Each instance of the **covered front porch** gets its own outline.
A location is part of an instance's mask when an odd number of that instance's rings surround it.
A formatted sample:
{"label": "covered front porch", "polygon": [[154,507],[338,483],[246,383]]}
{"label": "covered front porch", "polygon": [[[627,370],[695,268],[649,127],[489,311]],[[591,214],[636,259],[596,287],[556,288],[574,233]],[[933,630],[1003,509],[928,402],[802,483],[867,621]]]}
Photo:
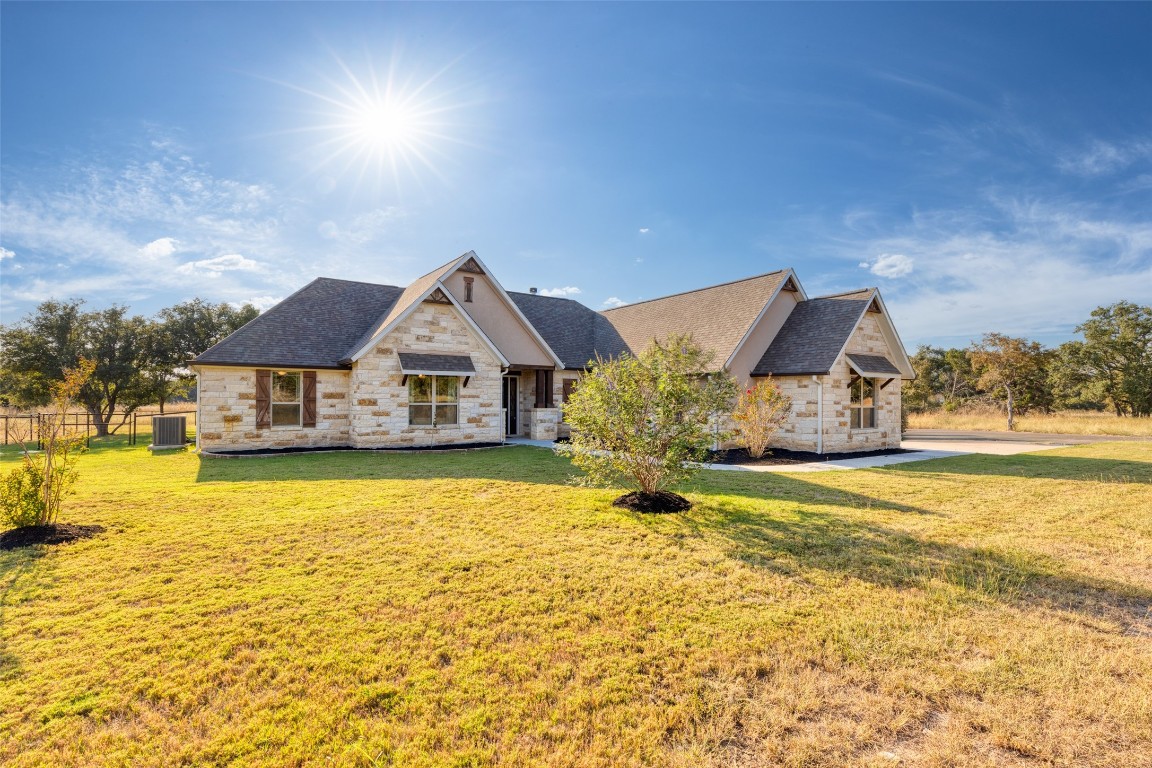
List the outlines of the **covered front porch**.
{"label": "covered front porch", "polygon": [[531,440],[554,441],[559,436],[561,421],[561,410],[556,398],[554,369],[523,366],[512,366],[502,377],[502,406],[505,437],[523,437]]}

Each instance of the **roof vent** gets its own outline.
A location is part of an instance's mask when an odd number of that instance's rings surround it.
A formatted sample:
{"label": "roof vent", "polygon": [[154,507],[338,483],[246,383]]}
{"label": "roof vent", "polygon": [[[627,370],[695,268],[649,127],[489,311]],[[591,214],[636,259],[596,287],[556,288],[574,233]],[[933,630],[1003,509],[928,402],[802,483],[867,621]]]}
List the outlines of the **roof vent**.
{"label": "roof vent", "polygon": [[534,295],[538,293],[538,289],[535,287],[530,287],[529,289],[529,293]]}

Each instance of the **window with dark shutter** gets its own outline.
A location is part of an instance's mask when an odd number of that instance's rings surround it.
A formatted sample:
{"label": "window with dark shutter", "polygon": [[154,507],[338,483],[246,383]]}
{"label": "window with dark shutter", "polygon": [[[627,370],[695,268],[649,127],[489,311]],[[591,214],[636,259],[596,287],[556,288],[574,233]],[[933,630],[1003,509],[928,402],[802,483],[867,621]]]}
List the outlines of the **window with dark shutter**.
{"label": "window with dark shutter", "polygon": [[316,371],[303,371],[302,376],[303,389],[302,398],[303,413],[302,424],[303,427],[315,427],[317,419],[317,398]]}
{"label": "window with dark shutter", "polygon": [[256,427],[260,429],[269,428],[271,424],[271,370],[256,370]]}

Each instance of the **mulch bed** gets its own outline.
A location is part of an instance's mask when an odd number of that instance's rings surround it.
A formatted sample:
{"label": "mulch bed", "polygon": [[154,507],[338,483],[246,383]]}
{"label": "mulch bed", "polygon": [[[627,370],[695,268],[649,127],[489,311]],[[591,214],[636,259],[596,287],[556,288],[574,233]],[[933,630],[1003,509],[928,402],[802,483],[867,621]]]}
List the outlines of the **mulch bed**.
{"label": "mulch bed", "polygon": [[827,453],[823,454],[782,449],[774,449],[759,459],[750,458],[746,449],[741,448],[729,450],[713,452],[707,463],[734,465],[785,465],[810,463],[912,453],[918,452],[905,449],[887,449],[858,452]]}
{"label": "mulch bed", "polygon": [[483,449],[503,446],[505,443],[489,442],[478,442],[459,444],[447,444],[439,446],[418,446],[367,448],[355,448],[348,446],[293,447],[224,451],[202,451],[203,455],[211,457],[262,457],[304,453],[345,452],[355,451],[364,452],[440,452]]}
{"label": "mulch bed", "polygon": [[50,545],[62,544],[81,539],[93,537],[105,531],[104,527],[97,525],[77,525],[62,523],[36,526],[25,526],[0,533],[0,550],[10,550],[39,544]]}
{"label": "mulch bed", "polygon": [[622,496],[612,502],[613,506],[625,508],[634,511],[645,513],[674,513],[688,510],[693,505],[687,499],[677,494],[664,491],[650,493],[635,491]]}

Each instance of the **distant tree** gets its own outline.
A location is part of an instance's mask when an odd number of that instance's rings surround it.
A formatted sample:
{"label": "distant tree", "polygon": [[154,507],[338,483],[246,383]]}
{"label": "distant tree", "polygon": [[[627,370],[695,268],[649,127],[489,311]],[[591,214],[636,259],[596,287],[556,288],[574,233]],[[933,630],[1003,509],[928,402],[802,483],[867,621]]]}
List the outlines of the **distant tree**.
{"label": "distant tree", "polygon": [[978,377],[977,382],[985,391],[1004,398],[1007,415],[1007,430],[1014,430],[1014,418],[1018,410],[1038,403],[1042,398],[1046,380],[1045,366],[1049,357],[1039,343],[995,333],[984,334],[982,341],[970,347],[969,356],[973,370]]}
{"label": "distant tree", "polygon": [[1075,329],[1084,336],[1084,342],[1071,342],[1063,348],[1064,376],[1083,390],[1095,391],[1118,415],[1152,416],[1152,307],[1122,301],[1115,304],[1093,310],[1090,319]]}
{"label": "distant tree", "polygon": [[161,310],[157,318],[149,327],[143,342],[142,374],[148,381],[163,414],[165,402],[175,397],[186,394],[195,378],[187,367],[189,361],[259,315],[259,310],[251,304],[245,304],[237,308],[227,303],[213,304],[197,298]]}
{"label": "distant tree", "polygon": [[107,435],[114,415],[119,411],[122,417],[114,432],[137,407],[153,399],[151,384],[140,375],[145,336],[149,322],[143,318],[127,315],[127,308],[117,305],[101,311],[82,312],[82,300],[42,302],[36,311],[19,323],[0,330],[0,376],[8,390],[7,395],[15,402],[26,407],[46,406],[52,402],[52,384],[65,379],[65,370],[78,368],[82,358],[94,361],[95,369],[72,399],[91,414],[97,435]]}
{"label": "distant tree", "polygon": [[585,375],[565,406],[565,417],[572,429],[571,442],[561,450],[597,484],[635,488],[652,497],[692,474],[715,440],[726,437],[712,428],[718,417],[730,413],[736,390],[735,382],[726,372],[712,373],[710,356],[688,337],[674,336],[636,357],[626,356],[611,360],[598,360]]}
{"label": "distant tree", "polygon": [[976,394],[975,379],[967,349],[945,349],[922,345],[910,359],[917,378],[904,383],[902,392],[904,404],[909,410],[916,412],[932,410],[942,407],[948,410],[952,410]]}

